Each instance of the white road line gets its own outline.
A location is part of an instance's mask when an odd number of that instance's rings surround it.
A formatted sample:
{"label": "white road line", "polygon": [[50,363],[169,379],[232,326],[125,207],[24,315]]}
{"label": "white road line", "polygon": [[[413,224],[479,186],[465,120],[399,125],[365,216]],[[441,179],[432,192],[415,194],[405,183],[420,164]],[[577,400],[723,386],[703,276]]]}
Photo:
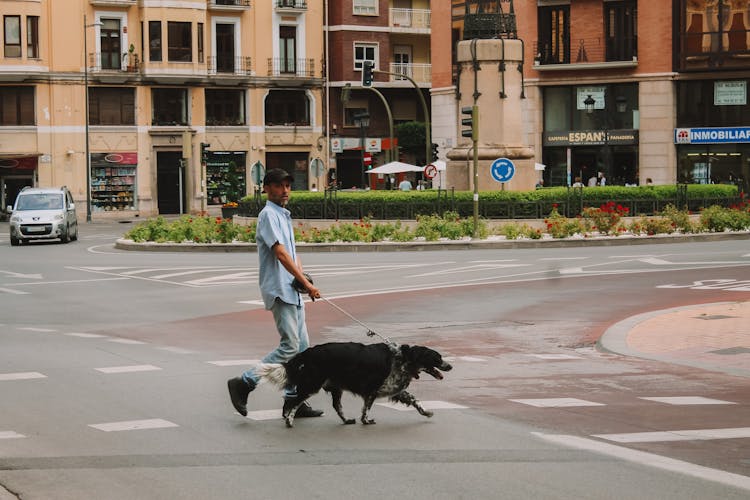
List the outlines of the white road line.
{"label": "white road line", "polygon": [[[425,409],[430,410],[466,409],[469,407],[443,401],[420,401],[420,405]],[[393,409],[399,411],[417,411],[413,407],[398,403],[386,402],[381,403],[376,403],[376,405]]]}
{"label": "white road line", "polygon": [[18,372],[16,373],[0,373],[0,381],[21,380],[47,378],[46,376],[38,372]]}
{"label": "white road line", "polygon": [[484,362],[485,360],[486,359],[477,357],[469,356],[449,356],[447,357],[443,357],[444,360],[449,361],[453,361],[474,362]]}
{"label": "white road line", "polygon": [[170,352],[177,354],[191,354],[195,352],[187,349],[177,347],[167,346],[161,346],[163,347],[158,347],[158,349]]}
{"label": "white road line", "polygon": [[665,470],[746,490],[750,490],[750,477],[710,468],[645,452],[630,449],[581,437],[569,435],[555,435],[532,432],[532,434],[544,440],[568,447],[580,449],[613,457],[640,465]]}
{"label": "white road line", "polygon": [[742,428],[708,429],[662,431],[614,434],[598,434],[592,436],[599,438],[622,443],[670,442],[675,441],[709,440],[724,439],[750,438],[750,427]]}
{"label": "white road line", "polygon": [[552,261],[571,260],[584,260],[590,258],[588,257],[553,257],[551,258],[540,258],[537,260],[542,261]]}
{"label": "white road line", "polygon": [[21,291],[7,288],[0,288],[0,292],[19,295],[30,294],[30,292]]}
{"label": "white road line", "polygon": [[573,398],[542,398],[540,399],[509,399],[511,401],[523,404],[542,408],[553,407],[575,407],[598,406],[607,406],[604,404]]}
{"label": "white road line", "polygon": [[65,335],[74,337],[85,338],[103,338],[107,337],[107,336],[99,334],[87,333],[77,333],[73,332],[75,333],[66,333]]}
{"label": "white road line", "polygon": [[13,431],[0,431],[0,439],[10,439],[25,438],[26,436]]}
{"label": "white road line", "polygon": [[178,424],[162,419],[147,419],[145,420],[140,420],[116,422],[96,424],[91,424],[88,426],[105,432],[155,429],[164,428],[179,427]]}
{"label": "white road line", "polygon": [[58,330],[52,329],[43,328],[31,327],[20,327],[17,329],[21,330],[34,332],[47,333],[55,332]]}
{"label": "white road line", "polygon": [[738,404],[733,402],[702,397],[692,396],[685,396],[681,397],[638,397],[640,399],[664,403],[672,405],[729,405]]}
{"label": "white road line", "polygon": [[260,360],[256,359],[246,359],[242,360],[229,360],[209,361],[205,362],[216,366],[250,366],[255,365],[260,363]]}
{"label": "white road line", "polygon": [[151,365],[132,365],[128,366],[119,366],[109,367],[95,368],[97,371],[108,374],[115,374],[124,373],[139,372],[160,370],[162,368]]}
{"label": "white road line", "polygon": [[282,409],[278,408],[280,409],[268,410],[249,411],[246,418],[258,421],[273,420],[278,420],[282,418]]}
{"label": "white road line", "polygon": [[144,344],[147,342],[138,341],[138,340],[119,338],[108,338],[107,341],[115,343],[126,344],[133,345]]}
{"label": "white road line", "polygon": [[572,360],[570,359],[578,360],[583,359],[579,356],[576,356],[567,354],[525,354],[526,356],[533,357],[546,360]]}

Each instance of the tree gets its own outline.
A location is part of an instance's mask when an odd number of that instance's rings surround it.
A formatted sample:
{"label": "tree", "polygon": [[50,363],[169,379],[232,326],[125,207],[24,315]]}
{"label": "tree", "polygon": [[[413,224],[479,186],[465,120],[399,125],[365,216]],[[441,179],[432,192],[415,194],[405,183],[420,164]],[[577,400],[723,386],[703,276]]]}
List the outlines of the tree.
{"label": "tree", "polygon": [[400,151],[415,156],[415,164],[424,165],[429,161],[425,157],[425,143],[426,139],[425,126],[425,122],[419,122],[411,121],[398,124],[395,128],[395,133],[397,138]]}

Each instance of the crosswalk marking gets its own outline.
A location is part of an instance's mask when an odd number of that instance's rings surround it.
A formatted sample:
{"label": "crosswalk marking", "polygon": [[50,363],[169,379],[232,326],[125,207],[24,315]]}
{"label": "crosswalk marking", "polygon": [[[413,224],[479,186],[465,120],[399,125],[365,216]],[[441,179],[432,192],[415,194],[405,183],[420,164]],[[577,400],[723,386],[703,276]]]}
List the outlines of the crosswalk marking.
{"label": "crosswalk marking", "polygon": [[0,431],[0,439],[10,439],[25,438],[26,436],[22,434],[12,431]]}
{"label": "crosswalk marking", "polygon": [[259,421],[273,420],[277,420],[282,418],[282,409],[275,409],[271,410],[267,410],[249,411],[247,415],[248,419]]}
{"label": "crosswalk marking", "polygon": [[[464,409],[469,408],[465,406],[443,401],[419,401],[420,405],[427,410],[435,410]],[[376,403],[376,405],[400,411],[415,411],[415,408],[400,403],[386,402],[381,403]]]}
{"label": "crosswalk marking", "polygon": [[483,358],[476,357],[470,356],[449,356],[447,357],[443,357],[444,360],[449,361],[456,362],[454,361],[473,362],[483,362],[486,360]]}
{"label": "crosswalk marking", "polygon": [[658,402],[673,405],[732,405],[737,403],[727,401],[696,396],[682,396],[680,397],[638,397],[640,399]]}
{"label": "crosswalk marking", "polygon": [[237,360],[227,360],[209,361],[205,362],[216,366],[250,366],[255,365],[260,363],[260,360],[256,359],[239,359]]}
{"label": "crosswalk marking", "polygon": [[134,345],[145,344],[145,342],[140,341],[131,339],[119,338],[108,338],[107,341],[115,343]]}
{"label": "crosswalk marking", "polygon": [[152,371],[161,370],[161,368],[151,365],[131,365],[129,366],[117,366],[111,367],[95,368],[97,371],[108,374],[112,374],[127,373],[137,372]]}
{"label": "crosswalk marking", "polygon": [[533,357],[546,360],[563,360],[578,359],[582,357],[573,355],[565,354],[526,354],[526,356]]}
{"label": "crosswalk marking", "polygon": [[555,407],[574,407],[597,406],[606,406],[605,404],[574,398],[540,398],[538,399],[509,399],[511,401],[523,404],[542,408]]}
{"label": "crosswalk marking", "polygon": [[146,419],[144,420],[125,421],[96,424],[89,424],[90,427],[106,432],[113,432],[135,430],[143,430],[164,428],[179,427],[178,424],[162,419]]}
{"label": "crosswalk marking", "polygon": [[657,442],[724,439],[750,438],[750,427],[742,428],[708,429],[662,431],[613,434],[597,434],[592,436],[598,438],[621,443],[638,443]]}
{"label": "crosswalk marking", "polygon": [[0,381],[21,380],[47,378],[46,376],[38,372],[18,372],[16,373],[0,373]]}
{"label": "crosswalk marking", "polygon": [[21,330],[35,332],[44,333],[48,333],[55,332],[58,330],[45,328],[31,327],[20,327],[17,329]]}
{"label": "crosswalk marking", "polygon": [[105,335],[89,333],[66,333],[65,335],[74,337],[83,338],[102,338],[106,337]]}

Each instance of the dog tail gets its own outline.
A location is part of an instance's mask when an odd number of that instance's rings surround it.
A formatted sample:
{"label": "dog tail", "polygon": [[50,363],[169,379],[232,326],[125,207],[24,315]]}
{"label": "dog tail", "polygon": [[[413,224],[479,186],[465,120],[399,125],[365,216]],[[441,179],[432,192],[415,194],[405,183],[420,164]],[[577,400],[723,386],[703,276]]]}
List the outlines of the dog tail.
{"label": "dog tail", "polygon": [[275,363],[262,363],[257,365],[255,371],[258,376],[262,379],[270,382],[280,388],[282,388],[286,386],[288,382],[286,369],[284,365]]}

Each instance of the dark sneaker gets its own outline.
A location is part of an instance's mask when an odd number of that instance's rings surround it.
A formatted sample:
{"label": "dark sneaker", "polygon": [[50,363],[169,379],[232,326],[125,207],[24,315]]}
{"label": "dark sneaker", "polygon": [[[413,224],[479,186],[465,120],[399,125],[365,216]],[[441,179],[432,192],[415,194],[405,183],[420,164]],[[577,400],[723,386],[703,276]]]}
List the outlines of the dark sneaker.
{"label": "dark sneaker", "polygon": [[236,411],[243,416],[247,416],[247,411],[246,404],[248,395],[255,387],[255,383],[251,382],[248,384],[245,380],[240,377],[234,377],[236,378],[229,379],[227,383],[230,396],[231,402]]}
{"label": "dark sneaker", "polygon": [[305,402],[298,408],[295,414],[295,418],[302,418],[319,417],[323,415],[324,411],[320,410],[316,410],[312,408]]}

